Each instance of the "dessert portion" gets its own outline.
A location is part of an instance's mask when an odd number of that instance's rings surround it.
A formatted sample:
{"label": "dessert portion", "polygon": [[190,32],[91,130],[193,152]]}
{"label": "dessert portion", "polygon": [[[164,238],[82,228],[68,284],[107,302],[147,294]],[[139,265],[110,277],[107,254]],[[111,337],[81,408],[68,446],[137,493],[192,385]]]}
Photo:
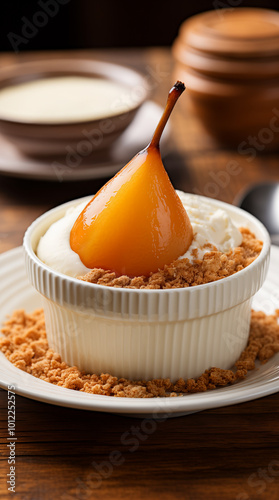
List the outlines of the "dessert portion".
{"label": "dessert portion", "polygon": [[34,376],[52,384],[77,391],[113,397],[145,398],[162,397],[171,397],[203,392],[232,384],[245,378],[249,370],[254,370],[256,361],[264,363],[279,351],[279,326],[278,322],[279,310],[273,315],[267,315],[259,311],[252,311],[249,337],[247,346],[236,361],[234,369],[227,370],[214,367],[207,370],[195,379],[180,379],[172,383],[169,378],[133,381],[125,378],[119,378],[108,373],[96,374],[83,372],[75,366],[69,366],[54,350],[49,348],[46,335],[43,310],[38,310],[28,315],[24,310],[18,310],[7,320],[2,329],[3,337],[0,338],[0,350],[5,354],[6,358],[18,368]]}
{"label": "dessert portion", "polygon": [[114,271],[118,275],[127,275],[131,277],[142,275],[147,275],[170,263],[186,252],[190,245],[193,237],[193,233],[189,218],[178,195],[172,185],[162,162],[159,147],[160,138],[172,110],[178,98],[185,89],[183,82],[177,82],[170,91],[165,109],[149,145],[141,151],[107,183],[98,192],[82,211],[72,228],[70,236],[70,245],[73,251],[77,253],[85,266],[89,268],[94,268],[98,267]]}
{"label": "dessert portion", "polygon": [[[263,244],[247,229],[243,228],[238,229],[224,209],[218,208],[209,200],[202,199],[196,195],[176,191],[188,215],[193,231],[193,239],[187,251],[177,259],[148,276],[140,276],[132,278],[126,275],[119,276],[113,271],[100,268],[89,269],[81,261],[78,255],[70,248],[70,233],[75,220],[87,204],[87,201],[83,201],[73,208],[68,209],[65,215],[60,219],[52,224],[40,240],[37,250],[38,257],[51,268],[63,274],[94,283],[111,286],[115,286],[139,288],[164,288],[190,286],[210,282],[227,276],[242,269],[251,263],[260,253]],[[126,241],[131,235],[126,234]]]}
{"label": "dessert portion", "polygon": [[[187,212],[192,227],[193,237],[191,244],[186,252],[179,256],[180,259],[187,258],[193,263],[194,258],[202,259],[203,255],[213,249],[217,250],[221,252],[226,252],[238,246],[242,243],[242,234],[234,224],[229,216],[224,210],[217,208],[208,200],[202,199],[197,195],[190,194],[176,191],[186,212]],[[52,224],[47,231],[41,238],[37,250],[38,257],[49,266],[61,273],[76,277],[87,273],[91,268],[84,265],[76,252],[71,249],[70,242],[70,236],[71,230],[78,216],[88,204],[88,201],[83,201],[73,208],[69,208],[64,216],[60,219]],[[128,232],[123,243],[128,243],[131,236]]]}
{"label": "dessert portion", "polygon": [[159,288],[186,287],[210,282],[230,275],[246,267],[261,252],[261,244],[248,229],[239,230],[225,211],[200,197],[174,190],[161,159],[159,144],[162,133],[173,108],[177,100],[185,88],[183,82],[176,82],[169,94],[165,110],[149,145],[141,151],[96,194],[89,202],[81,202],[77,207],[69,209],[63,218],[52,224],[40,240],[37,250],[38,257],[56,271],[93,283],[122,287],[143,288]]}

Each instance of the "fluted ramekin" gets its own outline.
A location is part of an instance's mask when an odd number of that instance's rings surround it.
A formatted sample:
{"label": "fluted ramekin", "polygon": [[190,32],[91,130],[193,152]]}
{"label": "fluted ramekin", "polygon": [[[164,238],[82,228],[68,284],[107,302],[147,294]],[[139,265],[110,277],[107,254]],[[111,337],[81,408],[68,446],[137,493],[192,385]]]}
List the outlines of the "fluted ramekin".
{"label": "fluted ramekin", "polygon": [[118,377],[137,379],[170,378],[173,382],[180,378],[195,378],[213,366],[225,369],[231,368],[246,345],[249,333],[251,305],[252,299],[265,280],[269,262],[270,240],[267,230],[255,217],[232,205],[206,198],[212,205],[225,209],[237,226],[248,227],[263,243],[263,248],[256,260],[244,269],[233,275],[215,282],[188,288],[156,290],[115,288],[84,282],[55,271],[43,263],[36,255],[37,246],[40,238],[52,223],[62,217],[68,208],[81,203],[81,199],[64,204],[46,213],[34,221],[24,235],[24,248],[27,274],[32,285],[43,296],[47,335],[49,346],[59,353],[68,364],[90,373],[110,373]]}

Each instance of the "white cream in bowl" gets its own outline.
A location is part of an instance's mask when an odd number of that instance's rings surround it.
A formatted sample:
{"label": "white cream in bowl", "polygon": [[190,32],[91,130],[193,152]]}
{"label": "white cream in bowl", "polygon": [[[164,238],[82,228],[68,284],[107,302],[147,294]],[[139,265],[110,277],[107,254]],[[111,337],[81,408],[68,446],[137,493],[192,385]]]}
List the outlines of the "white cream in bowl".
{"label": "white cream in bowl", "polygon": [[5,119],[31,123],[55,124],[79,122],[104,118],[128,111],[135,105],[135,97],[131,98],[129,94],[129,89],[122,84],[102,78],[98,78],[78,76],[65,76],[61,77],[42,78],[10,86],[0,90],[0,117]]}

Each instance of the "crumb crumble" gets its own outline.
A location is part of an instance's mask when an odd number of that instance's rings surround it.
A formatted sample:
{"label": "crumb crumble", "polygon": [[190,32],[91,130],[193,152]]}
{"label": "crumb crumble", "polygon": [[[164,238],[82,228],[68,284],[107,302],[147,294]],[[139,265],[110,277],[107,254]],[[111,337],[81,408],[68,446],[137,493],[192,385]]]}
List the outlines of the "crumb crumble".
{"label": "crumb crumble", "polygon": [[58,386],[88,393],[116,397],[143,398],[183,396],[183,394],[203,392],[232,384],[237,381],[245,378],[249,370],[253,370],[257,359],[263,364],[279,351],[279,326],[278,322],[279,310],[273,315],[267,315],[262,312],[251,311],[251,320],[250,333],[247,346],[236,363],[234,370],[226,370],[215,367],[208,369],[196,379],[190,379],[186,380],[180,379],[174,384],[168,379],[163,379],[132,381],[105,373],[100,375],[81,372],[77,367],[68,365],[62,360],[60,355],[49,348],[46,335],[43,309],[39,309],[28,315],[24,310],[16,310],[4,324],[2,330],[3,335],[0,339],[0,350],[4,353],[8,360],[18,368],[38,378]]}
{"label": "crumb crumble", "polygon": [[188,259],[178,259],[157,272],[151,273],[148,277],[142,276],[131,278],[125,275],[119,276],[114,272],[97,268],[91,270],[83,276],[77,276],[80,280],[96,284],[120,288],[147,289],[158,289],[181,288],[199,285],[219,280],[235,273],[245,268],[257,258],[261,251],[263,243],[257,239],[253,233],[247,228],[239,228],[242,235],[242,244],[226,253],[222,253],[209,244],[205,245],[210,250],[200,259],[197,258],[197,249],[193,250],[193,260],[192,264]]}

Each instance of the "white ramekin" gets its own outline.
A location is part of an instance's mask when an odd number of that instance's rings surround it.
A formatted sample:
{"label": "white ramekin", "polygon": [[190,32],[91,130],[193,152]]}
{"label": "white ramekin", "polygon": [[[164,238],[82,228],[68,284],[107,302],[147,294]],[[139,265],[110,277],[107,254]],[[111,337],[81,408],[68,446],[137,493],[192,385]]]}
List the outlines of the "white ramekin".
{"label": "white ramekin", "polygon": [[263,243],[263,248],[258,258],[246,268],[231,276],[215,282],[190,288],[161,290],[113,288],[84,282],[57,272],[46,265],[36,256],[36,249],[40,238],[52,223],[62,217],[68,208],[80,203],[80,199],[62,205],[46,213],[33,222],[26,232],[24,238],[24,245],[27,274],[31,283],[43,296],[47,334],[50,347],[57,351],[68,364],[77,366],[83,371],[93,373],[110,373],[118,377],[137,379],[170,378],[173,382],[180,378],[195,378],[213,366],[225,369],[231,368],[246,345],[249,333],[251,305],[252,298],[264,282],[269,264],[270,239],[267,231],[261,222],[241,209],[219,201],[209,200],[213,205],[225,209],[237,226],[247,226]]}

